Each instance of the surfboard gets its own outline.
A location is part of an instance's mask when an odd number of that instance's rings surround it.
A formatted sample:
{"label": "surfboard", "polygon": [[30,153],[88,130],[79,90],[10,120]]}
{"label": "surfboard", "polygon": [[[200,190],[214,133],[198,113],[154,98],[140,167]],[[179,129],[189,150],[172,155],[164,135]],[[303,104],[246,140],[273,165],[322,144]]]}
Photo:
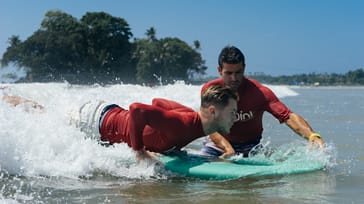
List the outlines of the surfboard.
{"label": "surfboard", "polygon": [[211,160],[211,158],[196,154],[191,154],[190,153],[183,155],[161,155],[160,160],[164,165],[165,169],[174,173],[184,176],[202,179],[220,180],[235,179],[243,177],[264,176],[282,175],[303,173],[321,170],[324,168],[324,164],[320,162],[300,162],[294,163],[266,161],[252,158],[240,158],[223,161],[217,161]]}

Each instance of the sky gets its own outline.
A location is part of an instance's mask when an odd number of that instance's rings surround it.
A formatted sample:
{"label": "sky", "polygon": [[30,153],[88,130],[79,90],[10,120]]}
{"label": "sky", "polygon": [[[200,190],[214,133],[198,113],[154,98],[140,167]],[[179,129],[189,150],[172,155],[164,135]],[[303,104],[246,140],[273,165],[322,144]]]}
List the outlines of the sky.
{"label": "sky", "polygon": [[360,0],[45,0],[41,1],[29,0],[0,0],[0,59],[8,46],[8,39],[13,35],[19,35],[21,40],[25,40],[38,30],[47,10],[60,10],[79,19],[87,12],[105,12],[113,16],[125,19],[129,25],[134,38],[145,38],[146,29],[154,27],[156,31],[156,38],[176,37],[192,46],[195,40],[200,41],[201,47],[200,52],[208,67],[207,76],[217,76],[217,62],[218,54],[225,45],[233,45],[242,50],[246,58],[246,72],[251,73],[262,72],[273,76],[309,73],[331,73],[344,74],[349,71],[364,68],[364,1]]}

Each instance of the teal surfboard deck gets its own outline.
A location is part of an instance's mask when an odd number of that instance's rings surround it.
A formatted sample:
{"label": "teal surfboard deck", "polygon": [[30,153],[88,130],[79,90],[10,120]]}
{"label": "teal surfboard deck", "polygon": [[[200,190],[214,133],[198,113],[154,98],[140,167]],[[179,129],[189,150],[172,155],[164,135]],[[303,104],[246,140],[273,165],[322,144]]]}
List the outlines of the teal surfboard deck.
{"label": "teal surfboard deck", "polygon": [[192,154],[186,154],[188,155],[178,156],[175,155],[169,156],[164,155],[160,157],[160,161],[164,164],[165,169],[177,174],[189,177],[204,179],[222,180],[229,179],[235,179],[243,177],[282,175],[303,173],[320,170],[324,168],[323,164],[319,162],[300,164],[300,162],[287,164],[288,163],[276,163],[269,161],[261,161],[248,158],[233,159],[228,161],[212,161],[208,158],[200,155]]}

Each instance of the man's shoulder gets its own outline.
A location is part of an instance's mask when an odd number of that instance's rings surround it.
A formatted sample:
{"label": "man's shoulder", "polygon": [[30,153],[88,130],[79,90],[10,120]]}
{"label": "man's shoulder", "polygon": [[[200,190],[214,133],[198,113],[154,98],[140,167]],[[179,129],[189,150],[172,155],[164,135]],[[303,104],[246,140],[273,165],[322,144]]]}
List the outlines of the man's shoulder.
{"label": "man's shoulder", "polygon": [[252,78],[245,78],[247,79],[247,83],[251,85],[252,86],[256,87],[260,89],[266,89],[270,90],[267,86],[261,83],[257,80]]}
{"label": "man's shoulder", "polygon": [[257,86],[262,86],[264,85],[257,80],[253,78],[246,78],[246,79],[248,82]]}
{"label": "man's shoulder", "polygon": [[252,89],[254,89],[260,92],[261,94],[262,92],[264,96],[269,98],[270,97],[276,97],[275,93],[267,86],[261,83],[255,79],[251,78],[248,78],[247,80],[250,85],[250,87],[255,87]]}

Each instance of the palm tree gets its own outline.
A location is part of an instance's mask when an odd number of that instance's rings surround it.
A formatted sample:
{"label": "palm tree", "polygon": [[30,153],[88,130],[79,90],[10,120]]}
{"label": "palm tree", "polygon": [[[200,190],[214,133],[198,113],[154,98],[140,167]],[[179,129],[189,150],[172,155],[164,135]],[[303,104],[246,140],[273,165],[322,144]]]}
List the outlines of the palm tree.
{"label": "palm tree", "polygon": [[149,28],[146,32],[147,33],[145,33],[148,38],[148,40],[152,41],[156,41],[157,40],[156,37],[156,31],[154,27]]}
{"label": "palm tree", "polygon": [[194,44],[195,49],[198,49],[196,50],[200,49],[200,43],[197,39],[196,41],[195,39]]}

